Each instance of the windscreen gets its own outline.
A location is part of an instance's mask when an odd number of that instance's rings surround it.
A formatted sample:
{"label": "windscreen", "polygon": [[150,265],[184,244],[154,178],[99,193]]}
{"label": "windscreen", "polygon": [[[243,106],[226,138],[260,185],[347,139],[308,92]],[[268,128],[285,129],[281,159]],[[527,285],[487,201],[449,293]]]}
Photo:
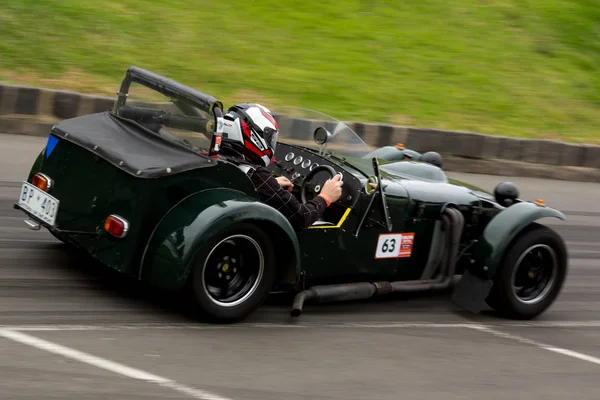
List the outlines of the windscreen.
{"label": "windscreen", "polygon": [[[346,124],[328,115],[312,110],[293,107],[280,107],[275,110],[275,114],[280,128],[279,136],[279,140],[284,143],[295,144],[312,149],[316,151],[323,149],[339,157],[345,157],[360,158],[367,154],[371,151],[361,138]],[[314,132],[317,127],[323,127],[328,130],[331,135],[324,148],[314,141]]]}

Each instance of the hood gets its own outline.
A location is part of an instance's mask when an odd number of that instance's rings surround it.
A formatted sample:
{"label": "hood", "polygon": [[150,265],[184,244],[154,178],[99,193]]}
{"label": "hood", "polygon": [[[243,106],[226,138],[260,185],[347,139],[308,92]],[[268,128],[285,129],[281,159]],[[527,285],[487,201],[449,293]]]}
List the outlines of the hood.
{"label": "hood", "polygon": [[480,206],[484,203],[495,202],[494,196],[482,188],[453,179],[449,179],[442,169],[426,163],[411,161],[401,161],[381,165],[380,169],[382,177],[388,185],[385,192],[398,193],[403,191],[412,200],[432,204],[444,204],[449,202],[457,205],[472,206]]}
{"label": "hood", "polygon": [[407,192],[411,200],[431,204],[440,203],[438,204],[453,203],[459,206],[480,206],[482,198],[472,190],[466,187],[444,182],[430,182],[419,180],[404,180],[397,182],[402,185]]}

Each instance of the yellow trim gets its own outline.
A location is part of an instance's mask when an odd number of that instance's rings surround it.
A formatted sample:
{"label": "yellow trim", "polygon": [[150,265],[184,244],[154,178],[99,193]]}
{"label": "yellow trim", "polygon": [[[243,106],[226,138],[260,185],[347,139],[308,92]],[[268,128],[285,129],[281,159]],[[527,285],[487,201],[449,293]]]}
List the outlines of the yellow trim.
{"label": "yellow trim", "polygon": [[339,229],[345,221],[351,210],[351,208],[347,208],[345,212],[340,219],[337,224],[337,225],[333,226],[329,225],[319,225],[315,226],[311,225],[308,229]]}

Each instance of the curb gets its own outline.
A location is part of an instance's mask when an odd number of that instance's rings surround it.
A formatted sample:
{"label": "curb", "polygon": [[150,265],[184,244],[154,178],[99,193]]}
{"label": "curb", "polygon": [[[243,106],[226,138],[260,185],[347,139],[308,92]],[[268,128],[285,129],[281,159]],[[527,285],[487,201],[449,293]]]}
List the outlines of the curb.
{"label": "curb", "polygon": [[500,159],[472,159],[454,156],[444,156],[444,170],[447,172],[458,172],[489,175],[525,177],[531,178],[594,183],[600,182],[600,169],[585,167],[564,166],[560,167],[550,166],[546,164],[539,164],[508,160]]}
{"label": "curb", "polygon": [[54,122],[43,122],[32,120],[15,118],[13,117],[4,117],[0,116],[0,132],[6,134],[30,136],[34,136],[45,137],[49,135],[52,126]]}
{"label": "curb", "polygon": [[[436,151],[444,157],[444,169],[450,171],[497,175],[505,175],[591,182],[600,181],[600,145],[574,144],[548,140],[524,139],[487,135],[477,133],[406,127],[389,124],[346,122],[368,146],[378,147],[402,143],[408,148],[419,152]],[[35,136],[47,136],[53,123],[63,119],[110,110],[116,98],[88,95],[75,92],[23,86],[0,84],[0,133]],[[296,118],[285,117],[280,126],[300,124],[309,127],[312,122]]]}
{"label": "curb", "polygon": [[116,97],[114,98],[81,94],[81,93],[24,86],[0,84],[0,119],[7,115],[40,116],[49,116],[58,119],[65,119],[87,114],[100,112],[111,109]]}

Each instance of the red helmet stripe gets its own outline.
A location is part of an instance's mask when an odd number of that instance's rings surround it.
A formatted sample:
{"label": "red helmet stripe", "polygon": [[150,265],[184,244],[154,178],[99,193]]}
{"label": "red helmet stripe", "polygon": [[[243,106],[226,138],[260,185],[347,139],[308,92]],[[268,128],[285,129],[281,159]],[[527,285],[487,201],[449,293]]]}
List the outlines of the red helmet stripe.
{"label": "red helmet stripe", "polygon": [[267,118],[274,126],[277,131],[278,129],[278,125],[273,116],[266,112],[261,108],[260,107],[261,112],[265,118]]}
{"label": "red helmet stripe", "polygon": [[268,148],[265,152],[262,151],[257,147],[249,140],[245,140],[244,143],[245,147],[260,157],[266,155],[270,157],[271,156],[271,152]]}
{"label": "red helmet stripe", "polygon": [[241,125],[243,134],[249,138],[251,134],[251,130],[249,125],[243,120],[239,120],[241,121]]}

